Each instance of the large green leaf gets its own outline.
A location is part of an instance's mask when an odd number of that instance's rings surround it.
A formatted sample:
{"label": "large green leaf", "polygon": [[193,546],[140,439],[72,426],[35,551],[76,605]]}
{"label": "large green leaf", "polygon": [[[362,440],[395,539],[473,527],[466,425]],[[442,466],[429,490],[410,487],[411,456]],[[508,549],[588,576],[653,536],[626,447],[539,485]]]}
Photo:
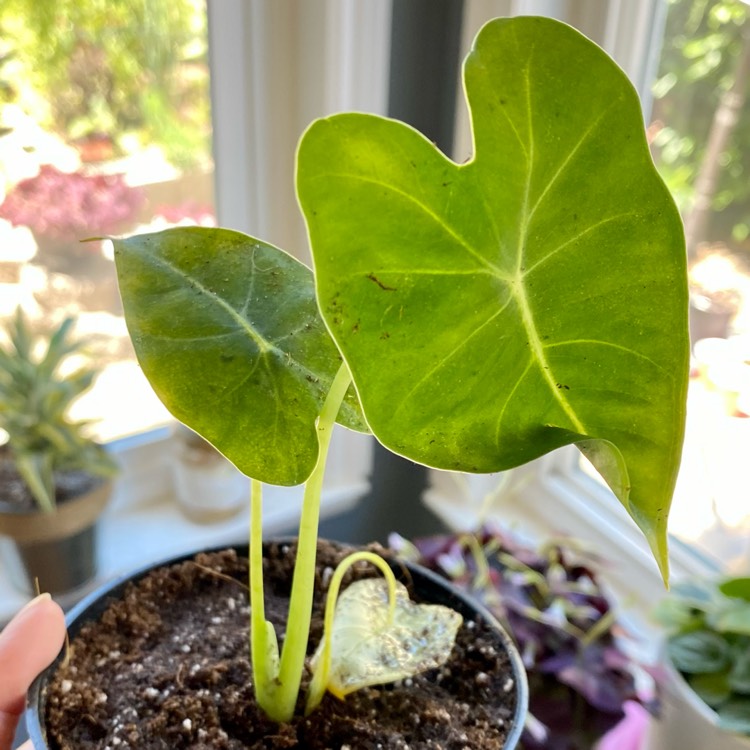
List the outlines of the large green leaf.
{"label": "large green leaf", "polygon": [[[319,453],[315,422],[341,359],[317,312],[311,271],[283,251],[242,234],[225,229],[182,228],[115,241],[115,258],[127,324],[140,364],[159,397],[176,417],[205,437],[246,474],[267,483],[290,485],[304,481],[314,468]],[[365,429],[353,391],[339,412],[339,421],[353,429]]]}
{"label": "large green leaf", "polygon": [[351,370],[368,423],[376,436],[391,450],[435,467],[476,472],[505,470],[568,443],[577,443],[592,460],[647,537],[666,577],[666,522],[680,457],[684,426],[688,362],[686,261],[681,224],[674,204],[650,161],[637,95],[623,73],[599,48],[569,27],[549,19],[519,18],[492,21],[480,32],[463,70],[472,119],[476,155],[464,165],[453,163],[416,131],[398,122],[363,114],[338,115],[315,122],[304,135],[298,154],[298,193],[311,237],[320,310]]}

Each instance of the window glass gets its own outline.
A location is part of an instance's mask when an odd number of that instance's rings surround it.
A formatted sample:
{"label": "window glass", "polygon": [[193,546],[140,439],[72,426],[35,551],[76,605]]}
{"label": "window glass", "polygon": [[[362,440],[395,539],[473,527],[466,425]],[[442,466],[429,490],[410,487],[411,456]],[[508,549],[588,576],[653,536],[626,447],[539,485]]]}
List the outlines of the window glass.
{"label": "window glass", "polygon": [[656,80],[652,87],[653,99],[648,135],[656,165],[675,197],[685,224],[690,280],[690,327],[693,353],[688,406],[688,423],[681,470],[670,521],[671,532],[731,566],[747,560],[750,514],[744,469],[750,450],[750,203],[750,31],[750,7],[740,0],[668,0],[666,21]]}
{"label": "window glass", "polygon": [[75,416],[97,418],[97,435],[103,440],[139,431],[166,420],[166,414],[137,367],[122,315],[109,241],[79,242],[84,238],[144,232],[180,223],[214,224],[214,212],[205,0],[4,0],[0,7],[0,321],[7,320],[20,305],[39,330],[50,329],[68,314],[77,317],[77,332],[85,337],[101,372],[93,390],[77,403]]}

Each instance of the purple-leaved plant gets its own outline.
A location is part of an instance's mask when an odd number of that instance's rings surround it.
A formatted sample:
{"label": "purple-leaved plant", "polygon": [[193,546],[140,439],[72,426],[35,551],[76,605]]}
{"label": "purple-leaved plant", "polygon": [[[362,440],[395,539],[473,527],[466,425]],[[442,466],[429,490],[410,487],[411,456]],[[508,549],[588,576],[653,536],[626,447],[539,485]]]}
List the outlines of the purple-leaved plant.
{"label": "purple-leaved plant", "polygon": [[507,628],[519,647],[527,672],[529,683],[531,719],[523,736],[522,747],[529,750],[588,750],[623,718],[627,700],[645,704],[636,688],[636,673],[640,668],[620,647],[615,636],[618,632],[613,609],[598,583],[592,556],[564,547],[560,541],[551,542],[536,550],[521,543],[508,532],[487,526],[475,534],[443,535],[408,541],[394,534],[390,545],[402,556],[442,574],[463,590],[481,601]]}

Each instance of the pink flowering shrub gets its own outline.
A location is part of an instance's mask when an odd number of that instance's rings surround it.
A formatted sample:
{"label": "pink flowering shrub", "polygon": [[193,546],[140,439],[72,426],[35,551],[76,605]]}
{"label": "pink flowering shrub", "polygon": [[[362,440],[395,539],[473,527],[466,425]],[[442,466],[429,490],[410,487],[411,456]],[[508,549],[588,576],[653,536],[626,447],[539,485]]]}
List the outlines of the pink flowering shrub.
{"label": "pink flowering shrub", "polygon": [[141,191],[126,184],[123,175],[91,175],[80,172],[65,173],[50,165],[43,165],[38,175],[20,182],[9,193],[0,207],[0,217],[7,220],[16,226],[28,226],[37,237],[66,242],[78,240],[94,235],[115,233],[124,229],[134,221],[144,201],[144,197]]}

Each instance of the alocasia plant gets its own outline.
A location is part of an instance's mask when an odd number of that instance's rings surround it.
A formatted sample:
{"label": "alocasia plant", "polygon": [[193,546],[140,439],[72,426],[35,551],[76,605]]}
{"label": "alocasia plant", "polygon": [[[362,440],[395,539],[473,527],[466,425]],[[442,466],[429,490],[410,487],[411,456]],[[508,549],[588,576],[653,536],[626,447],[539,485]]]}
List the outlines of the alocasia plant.
{"label": "alocasia plant", "polygon": [[[411,128],[380,117],[349,114],[318,121],[304,134],[298,154],[297,189],[309,230],[315,264],[315,292],[312,273],[283,252],[242,234],[219,229],[181,229],[114,242],[126,318],[142,368],[170,410],[253,478],[251,558],[252,646],[256,696],[271,718],[287,720],[294,710],[306,653],[320,494],[327,446],[335,419],[354,429],[370,429],[386,447],[435,467],[481,472],[514,466],[567,443],[577,443],[589,456],[647,536],[666,577],[666,519],[678,464],[684,425],[688,351],[685,258],[679,215],[650,161],[636,95],[624,75],[601,50],[572,29],[547,19],[494,20],[481,32],[464,66],[477,154],[465,165],[454,164]],[[288,624],[280,657],[275,634],[263,617],[260,480],[284,484],[306,482]],[[392,613],[397,595],[389,584]]]}

